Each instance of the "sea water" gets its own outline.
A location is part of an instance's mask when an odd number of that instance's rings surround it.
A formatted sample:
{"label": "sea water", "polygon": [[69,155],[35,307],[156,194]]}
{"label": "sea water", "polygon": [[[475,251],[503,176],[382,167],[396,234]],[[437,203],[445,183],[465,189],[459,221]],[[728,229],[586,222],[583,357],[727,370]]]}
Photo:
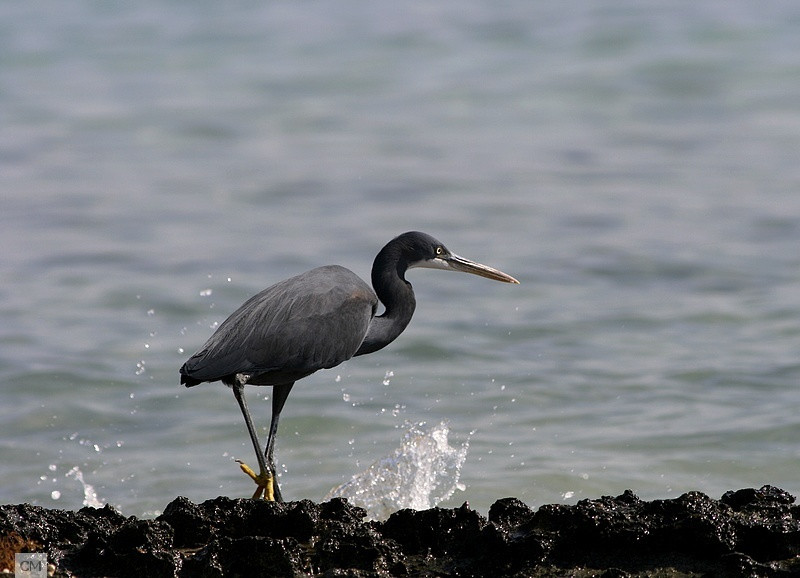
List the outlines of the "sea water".
{"label": "sea water", "polygon": [[[466,502],[484,513],[497,498],[515,496],[534,506],[632,490],[646,498],[672,497],[691,489],[711,493],[770,483],[798,493],[800,456],[800,162],[800,10],[795,2],[487,2],[476,0],[409,5],[386,2],[171,3],[146,0],[130,4],[91,2],[3,3],[0,7],[0,385],[0,501],[69,508],[110,503],[129,515],[154,515],[178,494],[198,502],[219,495],[248,496],[254,489],[233,460],[256,461],[232,392],[218,383],[184,389],[177,369],[246,298],[274,282],[319,265],[338,262],[368,280],[372,258],[386,241],[405,230],[428,231],[457,253],[506,271],[521,281],[519,287],[438,271],[410,271],[419,306],[409,328],[387,349],[311,376],[296,384],[283,413],[276,453],[285,498],[317,500],[388,457],[400,469],[410,424],[448,424],[448,447],[466,452],[446,507]],[[269,418],[271,389],[252,387],[246,393],[263,438]]]}

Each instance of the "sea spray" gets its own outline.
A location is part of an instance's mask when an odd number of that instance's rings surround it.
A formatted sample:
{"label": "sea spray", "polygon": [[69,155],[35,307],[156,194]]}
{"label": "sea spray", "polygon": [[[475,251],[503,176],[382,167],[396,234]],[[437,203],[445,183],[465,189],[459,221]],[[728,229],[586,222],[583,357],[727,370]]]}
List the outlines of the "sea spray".
{"label": "sea spray", "polygon": [[462,467],[468,451],[468,441],[459,447],[453,447],[448,444],[449,422],[443,421],[431,427],[423,423],[409,425],[403,437],[401,446],[393,451],[390,455],[376,461],[363,472],[355,475],[347,482],[331,490],[324,499],[329,500],[335,497],[345,497],[352,503],[365,509],[371,519],[383,520],[399,509],[408,508],[419,510],[430,508],[450,497],[456,489],[463,489],[459,482]]}

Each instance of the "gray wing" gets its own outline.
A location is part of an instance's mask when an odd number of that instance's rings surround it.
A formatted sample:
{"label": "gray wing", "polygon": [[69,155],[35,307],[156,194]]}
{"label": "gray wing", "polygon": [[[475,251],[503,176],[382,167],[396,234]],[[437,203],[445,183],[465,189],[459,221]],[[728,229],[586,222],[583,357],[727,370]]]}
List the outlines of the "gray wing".
{"label": "gray wing", "polygon": [[181,367],[182,381],[187,387],[205,381],[230,380],[238,373],[251,374],[250,384],[269,385],[292,382],[320,369],[333,367],[352,357],[362,342],[377,306],[377,298],[371,288],[350,270],[338,266],[328,266],[315,269],[273,285],[251,298],[222,323],[205,345]]}

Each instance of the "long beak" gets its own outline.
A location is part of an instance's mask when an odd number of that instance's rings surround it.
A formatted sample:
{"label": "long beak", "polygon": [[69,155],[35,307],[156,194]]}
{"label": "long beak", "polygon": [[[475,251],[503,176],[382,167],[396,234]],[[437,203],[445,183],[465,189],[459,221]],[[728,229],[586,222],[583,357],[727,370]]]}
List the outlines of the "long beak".
{"label": "long beak", "polygon": [[496,269],[467,259],[454,254],[450,254],[442,259],[449,269],[456,271],[474,274],[480,276],[490,279],[507,283],[519,284],[518,280]]}

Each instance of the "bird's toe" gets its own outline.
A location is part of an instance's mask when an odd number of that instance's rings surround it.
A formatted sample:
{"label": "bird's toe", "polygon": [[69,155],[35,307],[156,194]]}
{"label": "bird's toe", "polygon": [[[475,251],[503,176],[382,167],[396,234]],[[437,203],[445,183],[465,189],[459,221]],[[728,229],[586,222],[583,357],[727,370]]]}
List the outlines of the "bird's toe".
{"label": "bird's toe", "polygon": [[257,488],[251,499],[258,499],[262,498],[268,501],[275,501],[274,490],[274,479],[273,475],[263,471],[258,474],[256,474],[254,470],[240,460],[236,460],[241,470],[253,480],[256,484]]}

